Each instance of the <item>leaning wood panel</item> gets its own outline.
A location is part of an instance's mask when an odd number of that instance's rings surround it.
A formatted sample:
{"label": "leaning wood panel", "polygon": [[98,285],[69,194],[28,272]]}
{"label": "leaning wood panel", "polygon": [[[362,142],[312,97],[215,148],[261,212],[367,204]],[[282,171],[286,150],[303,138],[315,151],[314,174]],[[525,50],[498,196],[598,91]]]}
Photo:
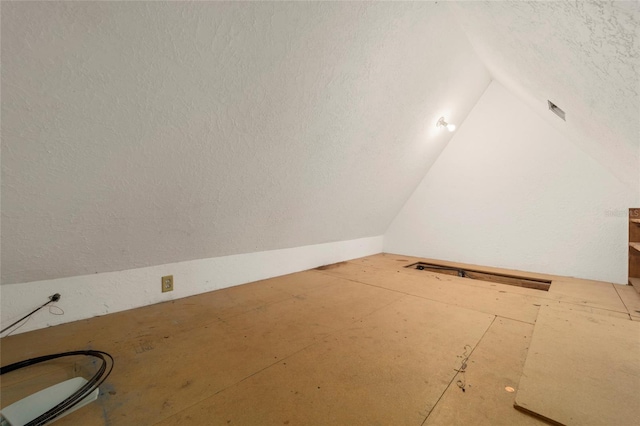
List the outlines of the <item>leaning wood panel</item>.
{"label": "leaning wood panel", "polygon": [[640,386],[640,322],[619,319],[581,312],[553,308],[542,306],[539,313],[515,402],[516,407],[564,425],[636,425],[640,417],[640,406],[638,400]]}

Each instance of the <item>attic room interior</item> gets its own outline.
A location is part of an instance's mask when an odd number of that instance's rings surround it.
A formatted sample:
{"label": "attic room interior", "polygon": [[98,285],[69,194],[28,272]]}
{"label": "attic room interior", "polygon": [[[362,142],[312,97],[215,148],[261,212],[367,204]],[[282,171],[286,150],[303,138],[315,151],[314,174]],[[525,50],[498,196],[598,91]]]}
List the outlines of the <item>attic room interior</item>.
{"label": "attic room interior", "polygon": [[1,146],[0,425],[418,425],[633,425],[640,416],[640,3],[633,1],[206,2],[1,2]]}

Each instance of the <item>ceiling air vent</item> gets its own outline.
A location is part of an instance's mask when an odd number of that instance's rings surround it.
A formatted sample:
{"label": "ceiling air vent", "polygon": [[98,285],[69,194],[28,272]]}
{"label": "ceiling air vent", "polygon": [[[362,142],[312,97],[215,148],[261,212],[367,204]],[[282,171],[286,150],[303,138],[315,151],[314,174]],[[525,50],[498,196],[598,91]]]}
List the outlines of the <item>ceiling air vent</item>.
{"label": "ceiling air vent", "polygon": [[565,112],[556,105],[550,101],[548,99],[548,106],[551,111],[563,120],[566,121],[565,116]]}

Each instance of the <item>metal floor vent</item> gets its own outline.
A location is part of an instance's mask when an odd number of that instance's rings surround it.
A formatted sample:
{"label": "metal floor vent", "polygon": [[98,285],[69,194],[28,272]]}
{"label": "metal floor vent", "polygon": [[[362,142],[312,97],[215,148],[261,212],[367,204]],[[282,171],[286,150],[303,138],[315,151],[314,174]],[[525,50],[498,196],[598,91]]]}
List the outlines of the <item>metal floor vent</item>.
{"label": "metal floor vent", "polygon": [[550,280],[541,279],[482,271],[465,268],[429,263],[420,262],[405,266],[408,268],[456,276],[471,279],[510,285],[528,288],[545,291],[548,291],[551,284]]}

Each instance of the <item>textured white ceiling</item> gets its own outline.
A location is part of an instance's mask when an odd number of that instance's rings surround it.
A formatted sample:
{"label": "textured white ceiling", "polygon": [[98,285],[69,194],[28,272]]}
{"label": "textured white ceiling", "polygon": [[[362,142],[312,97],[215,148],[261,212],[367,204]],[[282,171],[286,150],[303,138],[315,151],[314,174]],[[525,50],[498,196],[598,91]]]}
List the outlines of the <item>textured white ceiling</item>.
{"label": "textured white ceiling", "polygon": [[132,268],[186,260],[381,235],[451,136],[446,132],[436,133],[434,125],[440,114],[460,124],[491,79],[443,3],[358,3],[2,2],[2,283],[13,283]]}
{"label": "textured white ceiling", "polygon": [[[635,194],[639,194],[640,157],[640,1],[475,1],[452,3],[454,12],[470,41],[494,78],[528,103],[546,119],[626,184]],[[554,102],[566,112],[566,123],[547,110],[547,100]]]}

